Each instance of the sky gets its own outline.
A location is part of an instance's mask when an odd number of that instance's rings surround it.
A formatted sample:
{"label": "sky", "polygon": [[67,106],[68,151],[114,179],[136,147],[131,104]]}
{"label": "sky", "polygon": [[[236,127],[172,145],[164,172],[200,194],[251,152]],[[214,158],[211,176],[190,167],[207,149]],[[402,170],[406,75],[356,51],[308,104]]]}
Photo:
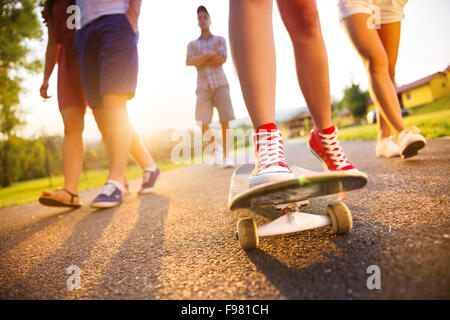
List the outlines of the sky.
{"label": "sky", "polygon": [[[200,31],[197,24],[196,9],[199,5],[205,5],[211,16],[211,33],[223,36],[228,40],[228,8],[229,4],[227,0],[173,0],[157,1],[143,0],[139,26],[140,34],[138,49],[140,60],[138,86],[135,98],[129,102],[128,107],[130,118],[137,131],[143,134],[156,130],[167,128],[191,128],[195,126],[194,113],[195,107],[196,69],[185,65],[187,43],[199,37]],[[444,70],[450,63],[450,42],[447,37],[450,27],[450,0],[410,0],[405,7],[405,18],[402,22],[402,31],[396,73],[397,85],[407,84],[435,72]],[[363,89],[368,90],[368,81],[363,64],[340,25],[336,0],[318,0],[317,2],[330,68],[331,96],[335,99],[341,99],[344,88],[354,82],[360,84]],[[27,124],[19,131],[19,135],[26,137],[38,136],[43,130],[48,134],[63,134],[63,124],[58,108],[56,94],[56,79],[57,72],[55,68],[50,84],[49,94],[53,97],[46,101],[39,97],[39,89],[42,79],[42,74],[28,76],[25,85],[26,90],[22,97],[21,104]],[[273,18],[277,61],[277,72],[276,110],[302,107],[306,105],[298,85],[291,42],[274,2]],[[223,67],[229,81],[231,96],[236,118],[242,118],[248,116],[236,72],[233,65],[228,43],[229,56]],[[85,117],[84,139],[94,139],[100,137],[92,114],[89,110]],[[44,58],[45,52],[45,43],[34,44],[34,55]],[[219,120],[215,110],[214,120]]]}

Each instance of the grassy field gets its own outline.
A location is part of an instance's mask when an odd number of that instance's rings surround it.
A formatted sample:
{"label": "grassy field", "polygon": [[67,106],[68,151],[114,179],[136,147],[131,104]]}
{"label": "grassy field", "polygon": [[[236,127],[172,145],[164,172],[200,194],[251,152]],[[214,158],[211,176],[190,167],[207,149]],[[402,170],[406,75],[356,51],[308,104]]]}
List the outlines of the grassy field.
{"label": "grassy field", "polygon": [[[31,202],[37,200],[43,190],[52,190],[62,187],[64,181],[62,176],[56,176],[51,178],[52,186],[50,186],[50,182],[48,178],[44,178],[15,183],[10,187],[0,189],[0,208],[3,207]],[[109,170],[90,170],[82,173],[80,184],[80,190],[84,190],[101,186],[105,183],[107,176]],[[141,177],[142,173],[141,169],[137,166],[130,166],[127,171],[127,179],[130,180]],[[166,171],[183,165],[174,165],[171,161],[158,162],[159,167],[162,171]]]}
{"label": "grassy field", "polygon": [[[448,95],[434,102],[416,108],[410,109],[410,115],[404,118],[405,122],[407,126],[415,126],[421,129],[421,134],[428,138],[433,138],[445,136],[450,136],[450,95]],[[341,129],[339,131],[339,138],[342,140],[372,140],[376,139],[376,124],[355,126]]]}

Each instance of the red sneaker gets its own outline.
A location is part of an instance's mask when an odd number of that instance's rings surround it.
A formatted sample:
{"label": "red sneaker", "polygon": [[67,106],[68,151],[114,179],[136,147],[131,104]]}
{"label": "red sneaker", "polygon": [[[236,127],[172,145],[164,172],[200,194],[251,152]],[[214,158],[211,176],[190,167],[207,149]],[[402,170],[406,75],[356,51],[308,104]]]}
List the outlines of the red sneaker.
{"label": "red sneaker", "polygon": [[255,153],[255,167],[249,178],[249,183],[250,187],[263,183],[276,180],[280,180],[296,176],[292,172],[286,161],[284,153],[283,138],[280,131],[277,129],[275,130],[257,130],[252,136]]}
{"label": "red sneaker", "polygon": [[325,170],[336,171],[342,171],[357,170],[347,158],[342,149],[338,140],[337,129],[333,126],[320,132],[317,128],[312,131],[308,147],[311,152],[321,161]]}

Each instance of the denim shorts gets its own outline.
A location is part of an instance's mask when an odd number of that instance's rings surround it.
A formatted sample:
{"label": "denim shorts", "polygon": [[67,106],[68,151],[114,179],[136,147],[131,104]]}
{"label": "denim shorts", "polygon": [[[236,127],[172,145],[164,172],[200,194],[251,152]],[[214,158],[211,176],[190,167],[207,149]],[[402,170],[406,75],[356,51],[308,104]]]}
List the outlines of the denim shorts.
{"label": "denim shorts", "polygon": [[134,97],[137,85],[138,65],[138,50],[137,52],[138,34],[134,33],[127,17],[123,14],[115,14],[103,16],[95,20],[76,32],[75,37],[75,43],[77,50],[80,74],[87,101],[90,107],[94,108],[102,106],[102,97],[106,94],[121,94],[126,95],[129,100]]}

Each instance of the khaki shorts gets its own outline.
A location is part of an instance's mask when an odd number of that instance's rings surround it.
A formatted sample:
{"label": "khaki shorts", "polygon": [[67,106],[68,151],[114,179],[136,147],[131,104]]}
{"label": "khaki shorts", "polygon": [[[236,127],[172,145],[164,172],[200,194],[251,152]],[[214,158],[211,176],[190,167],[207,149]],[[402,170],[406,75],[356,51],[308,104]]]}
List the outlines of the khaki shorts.
{"label": "khaki shorts", "polygon": [[339,0],[338,4],[339,8],[340,18],[341,20],[351,15],[359,13],[365,13],[371,15],[373,14],[375,20],[375,24],[385,24],[397,22],[401,21],[404,17],[403,9],[407,2],[407,0]]}
{"label": "khaki shorts", "polygon": [[196,91],[197,98],[195,115],[195,119],[197,122],[208,123],[212,122],[213,112],[213,108],[216,107],[218,111],[220,122],[228,122],[235,119],[234,113],[230,97],[230,93],[229,86],[227,85],[215,89],[209,88],[201,88]]}

